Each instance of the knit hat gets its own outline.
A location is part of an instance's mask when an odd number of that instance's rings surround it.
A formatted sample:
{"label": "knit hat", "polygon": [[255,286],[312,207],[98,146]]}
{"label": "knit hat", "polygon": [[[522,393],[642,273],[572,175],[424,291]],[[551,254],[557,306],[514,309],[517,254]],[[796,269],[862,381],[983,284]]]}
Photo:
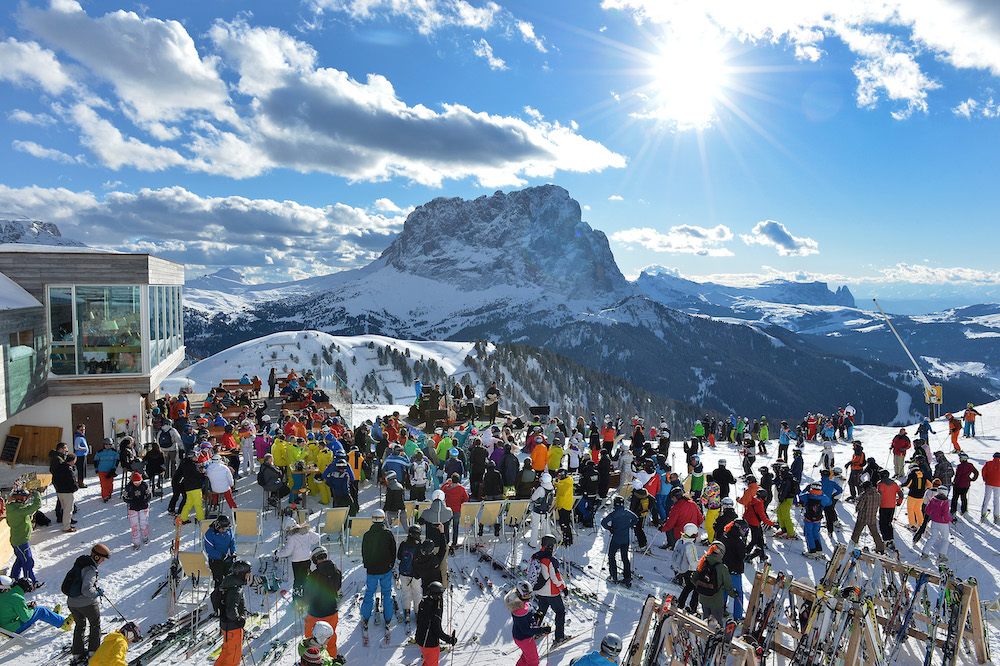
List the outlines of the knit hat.
{"label": "knit hat", "polygon": [[142,475],[138,472],[133,472],[130,479],[132,483],[137,482],[141,482],[142,480]]}
{"label": "knit hat", "polygon": [[308,647],[302,655],[300,662],[303,666],[310,665],[315,665],[322,666],[322,655],[319,647]]}

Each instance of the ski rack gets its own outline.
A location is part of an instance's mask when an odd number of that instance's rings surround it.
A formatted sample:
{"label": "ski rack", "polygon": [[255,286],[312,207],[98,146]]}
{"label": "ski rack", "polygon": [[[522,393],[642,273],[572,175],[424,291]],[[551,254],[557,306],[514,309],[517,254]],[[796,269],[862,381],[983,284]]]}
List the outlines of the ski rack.
{"label": "ski rack", "polygon": [[[690,663],[675,656],[674,645],[681,631],[696,635],[701,643],[705,643],[717,630],[709,626],[706,621],[678,609],[668,617],[663,629],[667,634],[665,656],[669,661],[656,663],[663,663],[667,666],[686,666]],[[730,666],[759,666],[754,649],[739,637],[732,637],[726,663]],[[728,662],[728,656],[733,656],[733,660]]]}
{"label": "ski rack", "polygon": [[[986,663],[985,633],[982,612],[977,586],[958,579],[949,584],[949,588],[962,593],[956,644],[961,646],[967,621],[972,629],[971,641],[974,645],[977,663]],[[838,612],[851,612],[856,626],[861,631],[852,631],[844,655],[843,666],[860,666],[864,663],[860,653],[860,642],[864,640],[869,653],[881,653],[882,638],[873,634],[864,620],[864,611],[856,607],[852,609],[850,600],[837,597],[835,606]],[[749,632],[759,604],[772,592],[778,573],[768,570],[766,581],[762,571],[757,571],[746,610],[742,634]],[[794,627],[789,625],[786,613],[781,609],[777,633],[770,649],[788,659],[792,658],[795,646],[803,635]],[[864,551],[860,560],[871,563],[881,562],[883,568],[914,578],[927,574],[929,584],[939,585],[941,579],[937,572],[918,568]],[[928,634],[915,627],[930,625],[931,617],[915,610],[906,635],[924,646],[929,639]],[[788,589],[789,595],[812,602],[817,598],[816,587],[796,578]],[[875,609],[874,617],[876,625],[885,627],[892,604],[873,595],[871,599]],[[840,561],[847,552],[842,544],[837,550],[827,572],[838,572]],[[784,645],[780,639],[781,634],[789,636],[794,642],[791,647]],[[938,635],[947,633],[948,626],[946,620],[938,625]],[[956,666],[960,650],[956,650],[952,658],[945,666]],[[935,641],[937,646],[943,647],[945,640],[939,636]]]}

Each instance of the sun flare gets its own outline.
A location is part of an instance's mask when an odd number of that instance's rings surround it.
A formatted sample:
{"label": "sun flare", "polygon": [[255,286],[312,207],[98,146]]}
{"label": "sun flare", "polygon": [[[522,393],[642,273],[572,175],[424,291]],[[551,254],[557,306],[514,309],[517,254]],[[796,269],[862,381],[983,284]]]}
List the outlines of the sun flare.
{"label": "sun flare", "polygon": [[707,126],[717,118],[716,107],[728,83],[729,71],[723,46],[711,40],[673,40],[650,59],[649,73],[652,78],[649,115],[674,124],[679,129],[694,129]]}

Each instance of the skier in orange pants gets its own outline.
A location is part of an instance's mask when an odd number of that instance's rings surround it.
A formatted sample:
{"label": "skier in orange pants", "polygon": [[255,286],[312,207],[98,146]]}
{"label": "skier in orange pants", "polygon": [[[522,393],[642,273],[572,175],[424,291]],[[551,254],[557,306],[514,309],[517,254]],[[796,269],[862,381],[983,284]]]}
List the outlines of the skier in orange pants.
{"label": "skier in orange pants", "polygon": [[219,614],[220,628],[224,636],[224,641],[221,652],[213,666],[239,666],[242,658],[244,632],[243,631],[247,615],[242,586],[249,583],[251,575],[251,564],[245,560],[237,560],[231,567],[229,575],[225,576],[220,585],[212,594],[212,604]]}
{"label": "skier in orange pants", "polygon": [[959,435],[962,429],[962,422],[952,414],[949,413],[945,415],[948,422],[949,432],[954,451],[961,452],[962,450],[958,443]]}

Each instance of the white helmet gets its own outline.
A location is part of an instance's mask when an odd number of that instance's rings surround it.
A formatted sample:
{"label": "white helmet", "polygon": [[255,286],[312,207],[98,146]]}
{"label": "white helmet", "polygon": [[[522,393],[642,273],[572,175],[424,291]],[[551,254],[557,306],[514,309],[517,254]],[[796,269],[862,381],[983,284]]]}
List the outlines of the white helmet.
{"label": "white helmet", "polygon": [[606,635],[601,644],[601,653],[608,657],[616,659],[622,648],[622,641],[620,637],[612,632]]}
{"label": "white helmet", "polygon": [[328,623],[324,621],[318,621],[313,625],[312,632],[312,638],[314,639],[322,645],[325,645],[333,636],[334,632],[332,626]]}
{"label": "white helmet", "polygon": [[222,462],[222,458],[220,454],[214,454],[211,458],[211,462],[220,463]]}
{"label": "white helmet", "polygon": [[263,415],[261,420],[264,422],[269,422],[271,421],[271,417],[270,416],[265,414],[266,415]]}
{"label": "white helmet", "polygon": [[721,505],[724,507],[733,507],[734,505],[734,501],[731,497],[726,497],[721,500]]}
{"label": "white helmet", "polygon": [[432,501],[438,500],[443,501],[445,500],[445,495],[443,491],[438,489],[432,493],[431,498]]}
{"label": "white helmet", "polygon": [[553,488],[551,474],[546,473],[541,476],[541,480],[540,482],[543,489],[550,490]]}
{"label": "white helmet", "polygon": [[371,518],[373,522],[384,522],[386,517],[385,511],[381,509],[376,509],[372,514]]}
{"label": "white helmet", "polygon": [[696,524],[692,523],[687,523],[683,529],[683,536],[694,539],[698,536],[699,529]]}

